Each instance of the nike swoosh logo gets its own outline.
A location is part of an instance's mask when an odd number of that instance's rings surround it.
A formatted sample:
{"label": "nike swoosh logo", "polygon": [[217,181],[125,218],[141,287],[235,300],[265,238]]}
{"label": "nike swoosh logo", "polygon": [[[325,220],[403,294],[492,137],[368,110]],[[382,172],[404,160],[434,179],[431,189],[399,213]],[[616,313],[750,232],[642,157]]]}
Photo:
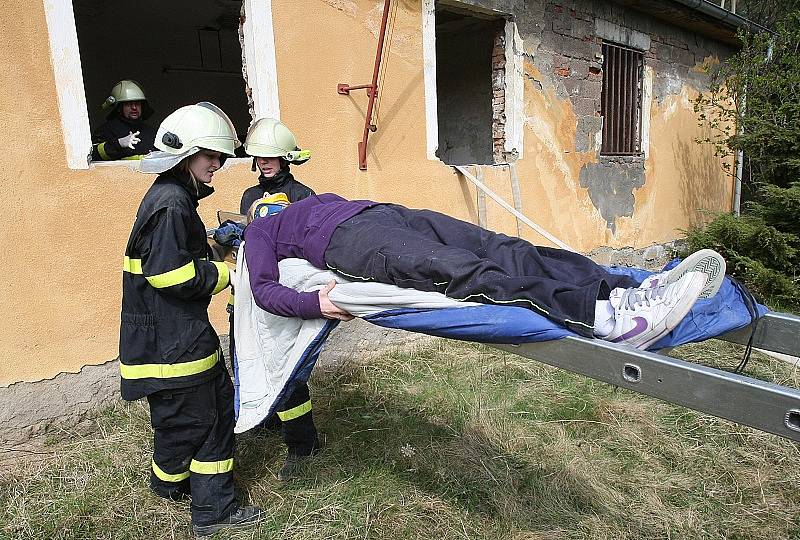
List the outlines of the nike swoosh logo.
{"label": "nike swoosh logo", "polygon": [[635,324],[634,328],[610,341],[616,343],[627,340],[640,334],[647,329],[648,324],[646,320],[642,317],[634,317],[633,320]]}

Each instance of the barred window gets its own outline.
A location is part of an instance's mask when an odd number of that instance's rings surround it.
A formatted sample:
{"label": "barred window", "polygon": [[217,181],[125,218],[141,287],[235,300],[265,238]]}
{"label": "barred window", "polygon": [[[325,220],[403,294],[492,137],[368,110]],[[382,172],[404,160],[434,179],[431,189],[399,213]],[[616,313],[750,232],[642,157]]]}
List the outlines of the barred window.
{"label": "barred window", "polygon": [[603,79],[601,113],[603,117],[603,125],[601,155],[637,155],[641,153],[641,105],[644,56],[641,51],[618,45],[604,42],[602,46],[603,56]]}

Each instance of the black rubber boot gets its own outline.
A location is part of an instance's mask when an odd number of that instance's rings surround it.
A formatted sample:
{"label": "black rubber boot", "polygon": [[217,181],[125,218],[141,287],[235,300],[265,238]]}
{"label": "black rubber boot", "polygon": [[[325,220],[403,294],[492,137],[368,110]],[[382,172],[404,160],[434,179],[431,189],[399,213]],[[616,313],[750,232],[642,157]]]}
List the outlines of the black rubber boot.
{"label": "black rubber boot", "polygon": [[197,537],[201,537],[210,536],[221,530],[228,529],[236,529],[249,527],[264,519],[266,515],[259,506],[240,506],[227,517],[216,523],[205,525],[192,525],[193,534]]}
{"label": "black rubber boot", "polygon": [[277,479],[280,481],[288,481],[299,477],[300,473],[309,460],[314,456],[319,453],[320,449],[318,440],[316,440],[310,454],[305,455],[294,452],[289,452],[283,465],[277,474]]}
{"label": "black rubber boot", "polygon": [[308,456],[302,456],[294,454],[288,454],[283,465],[277,474],[277,479],[283,482],[291,480],[299,477],[299,473],[305,460],[308,459]]}
{"label": "black rubber boot", "polygon": [[177,483],[173,486],[166,487],[162,484],[158,485],[153,485],[151,482],[151,490],[160,497],[175,501],[179,501],[186,500],[191,498],[191,492],[189,480],[187,480]]}

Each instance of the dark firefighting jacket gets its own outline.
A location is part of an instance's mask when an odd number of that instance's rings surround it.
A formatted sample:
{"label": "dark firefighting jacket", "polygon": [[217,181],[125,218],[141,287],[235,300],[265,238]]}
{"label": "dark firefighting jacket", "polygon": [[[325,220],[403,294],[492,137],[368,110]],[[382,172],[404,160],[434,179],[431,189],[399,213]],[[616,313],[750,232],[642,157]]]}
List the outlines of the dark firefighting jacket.
{"label": "dark firefighting jacket", "polygon": [[[155,150],[154,141],[157,132],[153,127],[141,121],[132,122],[115,113],[103,124],[99,128],[92,138],[93,142],[91,160],[96,161],[105,161],[125,159],[140,159],[151,151]],[[120,145],[117,140],[139,130],[140,142],[132,149]]]}
{"label": "dark firefighting jacket", "polygon": [[219,357],[219,339],[209,321],[207,311],[212,296],[227,287],[230,281],[229,270],[225,263],[210,261],[205,227],[197,212],[198,200],[212,193],[214,189],[201,183],[197,189],[187,177],[169,171],[160,175],[146,194],[139,208],[125,252],[123,271],[123,290],[120,339],[121,392],[124,400],[135,400],[160,390],[193,386],[210,379],[223,369]]}
{"label": "dark firefighting jacket", "polygon": [[290,202],[296,202],[310,196],[315,195],[314,191],[295,179],[291,173],[289,165],[285,165],[274,177],[267,178],[262,175],[260,176],[258,185],[246,189],[243,193],[240,204],[240,214],[246,215],[251,205],[257,200],[265,196],[265,194],[273,194],[281,192],[285,193]]}

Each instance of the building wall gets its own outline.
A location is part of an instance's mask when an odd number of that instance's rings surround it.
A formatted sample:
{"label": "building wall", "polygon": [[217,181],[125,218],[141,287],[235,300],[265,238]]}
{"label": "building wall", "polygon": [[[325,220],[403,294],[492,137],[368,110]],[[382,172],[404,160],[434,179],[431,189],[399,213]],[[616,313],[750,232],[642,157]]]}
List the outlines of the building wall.
{"label": "building wall", "polygon": [[[731,183],[710,151],[693,144],[700,132],[690,102],[702,85],[702,69],[724,57],[725,51],[701,39],[600,2],[518,2],[478,3],[514,15],[523,44],[524,90],[524,153],[515,165],[519,179],[523,213],[572,246],[586,252],[600,245],[637,248],[674,239],[682,228],[699,218],[698,209],[728,210]],[[0,17],[5,30],[0,40],[2,118],[0,140],[7,165],[0,172],[4,193],[0,204],[5,275],[0,286],[0,302],[8,312],[0,324],[0,344],[7,360],[0,364],[0,385],[44,379],[116,358],[120,300],[121,258],[137,205],[153,179],[122,165],[93,166],[86,171],[67,168],[43,3],[8,0]],[[383,2],[363,0],[273,0],[281,117],[313,153],[312,161],[294,170],[296,176],[319,192],[332,191],[347,197],[391,201],[415,207],[429,207],[472,222],[479,219],[476,192],[441,162],[427,157],[423,66],[422,7],[420,0],[399,0],[376,131],[369,139],[368,171],[358,171],[357,149],[368,99],[362,90],[343,97],[335,92],[337,83],[363,84],[370,81]],[[596,150],[598,119],[596,105],[597,83],[588,72],[600,43],[593,33],[598,19],[647,32],[653,44],[647,63],[652,69],[649,154],[643,164],[602,162]],[[217,193],[201,203],[201,216],[210,224],[217,209],[236,210],[241,191],[255,181],[247,160],[232,164],[214,178]],[[486,183],[507,200],[512,200],[509,167],[486,167],[483,172]],[[516,235],[516,221],[491,201],[487,205],[488,227]],[[219,333],[226,333],[225,295],[217,295],[210,312]],[[547,243],[531,230],[522,229],[522,236],[536,243]]]}

